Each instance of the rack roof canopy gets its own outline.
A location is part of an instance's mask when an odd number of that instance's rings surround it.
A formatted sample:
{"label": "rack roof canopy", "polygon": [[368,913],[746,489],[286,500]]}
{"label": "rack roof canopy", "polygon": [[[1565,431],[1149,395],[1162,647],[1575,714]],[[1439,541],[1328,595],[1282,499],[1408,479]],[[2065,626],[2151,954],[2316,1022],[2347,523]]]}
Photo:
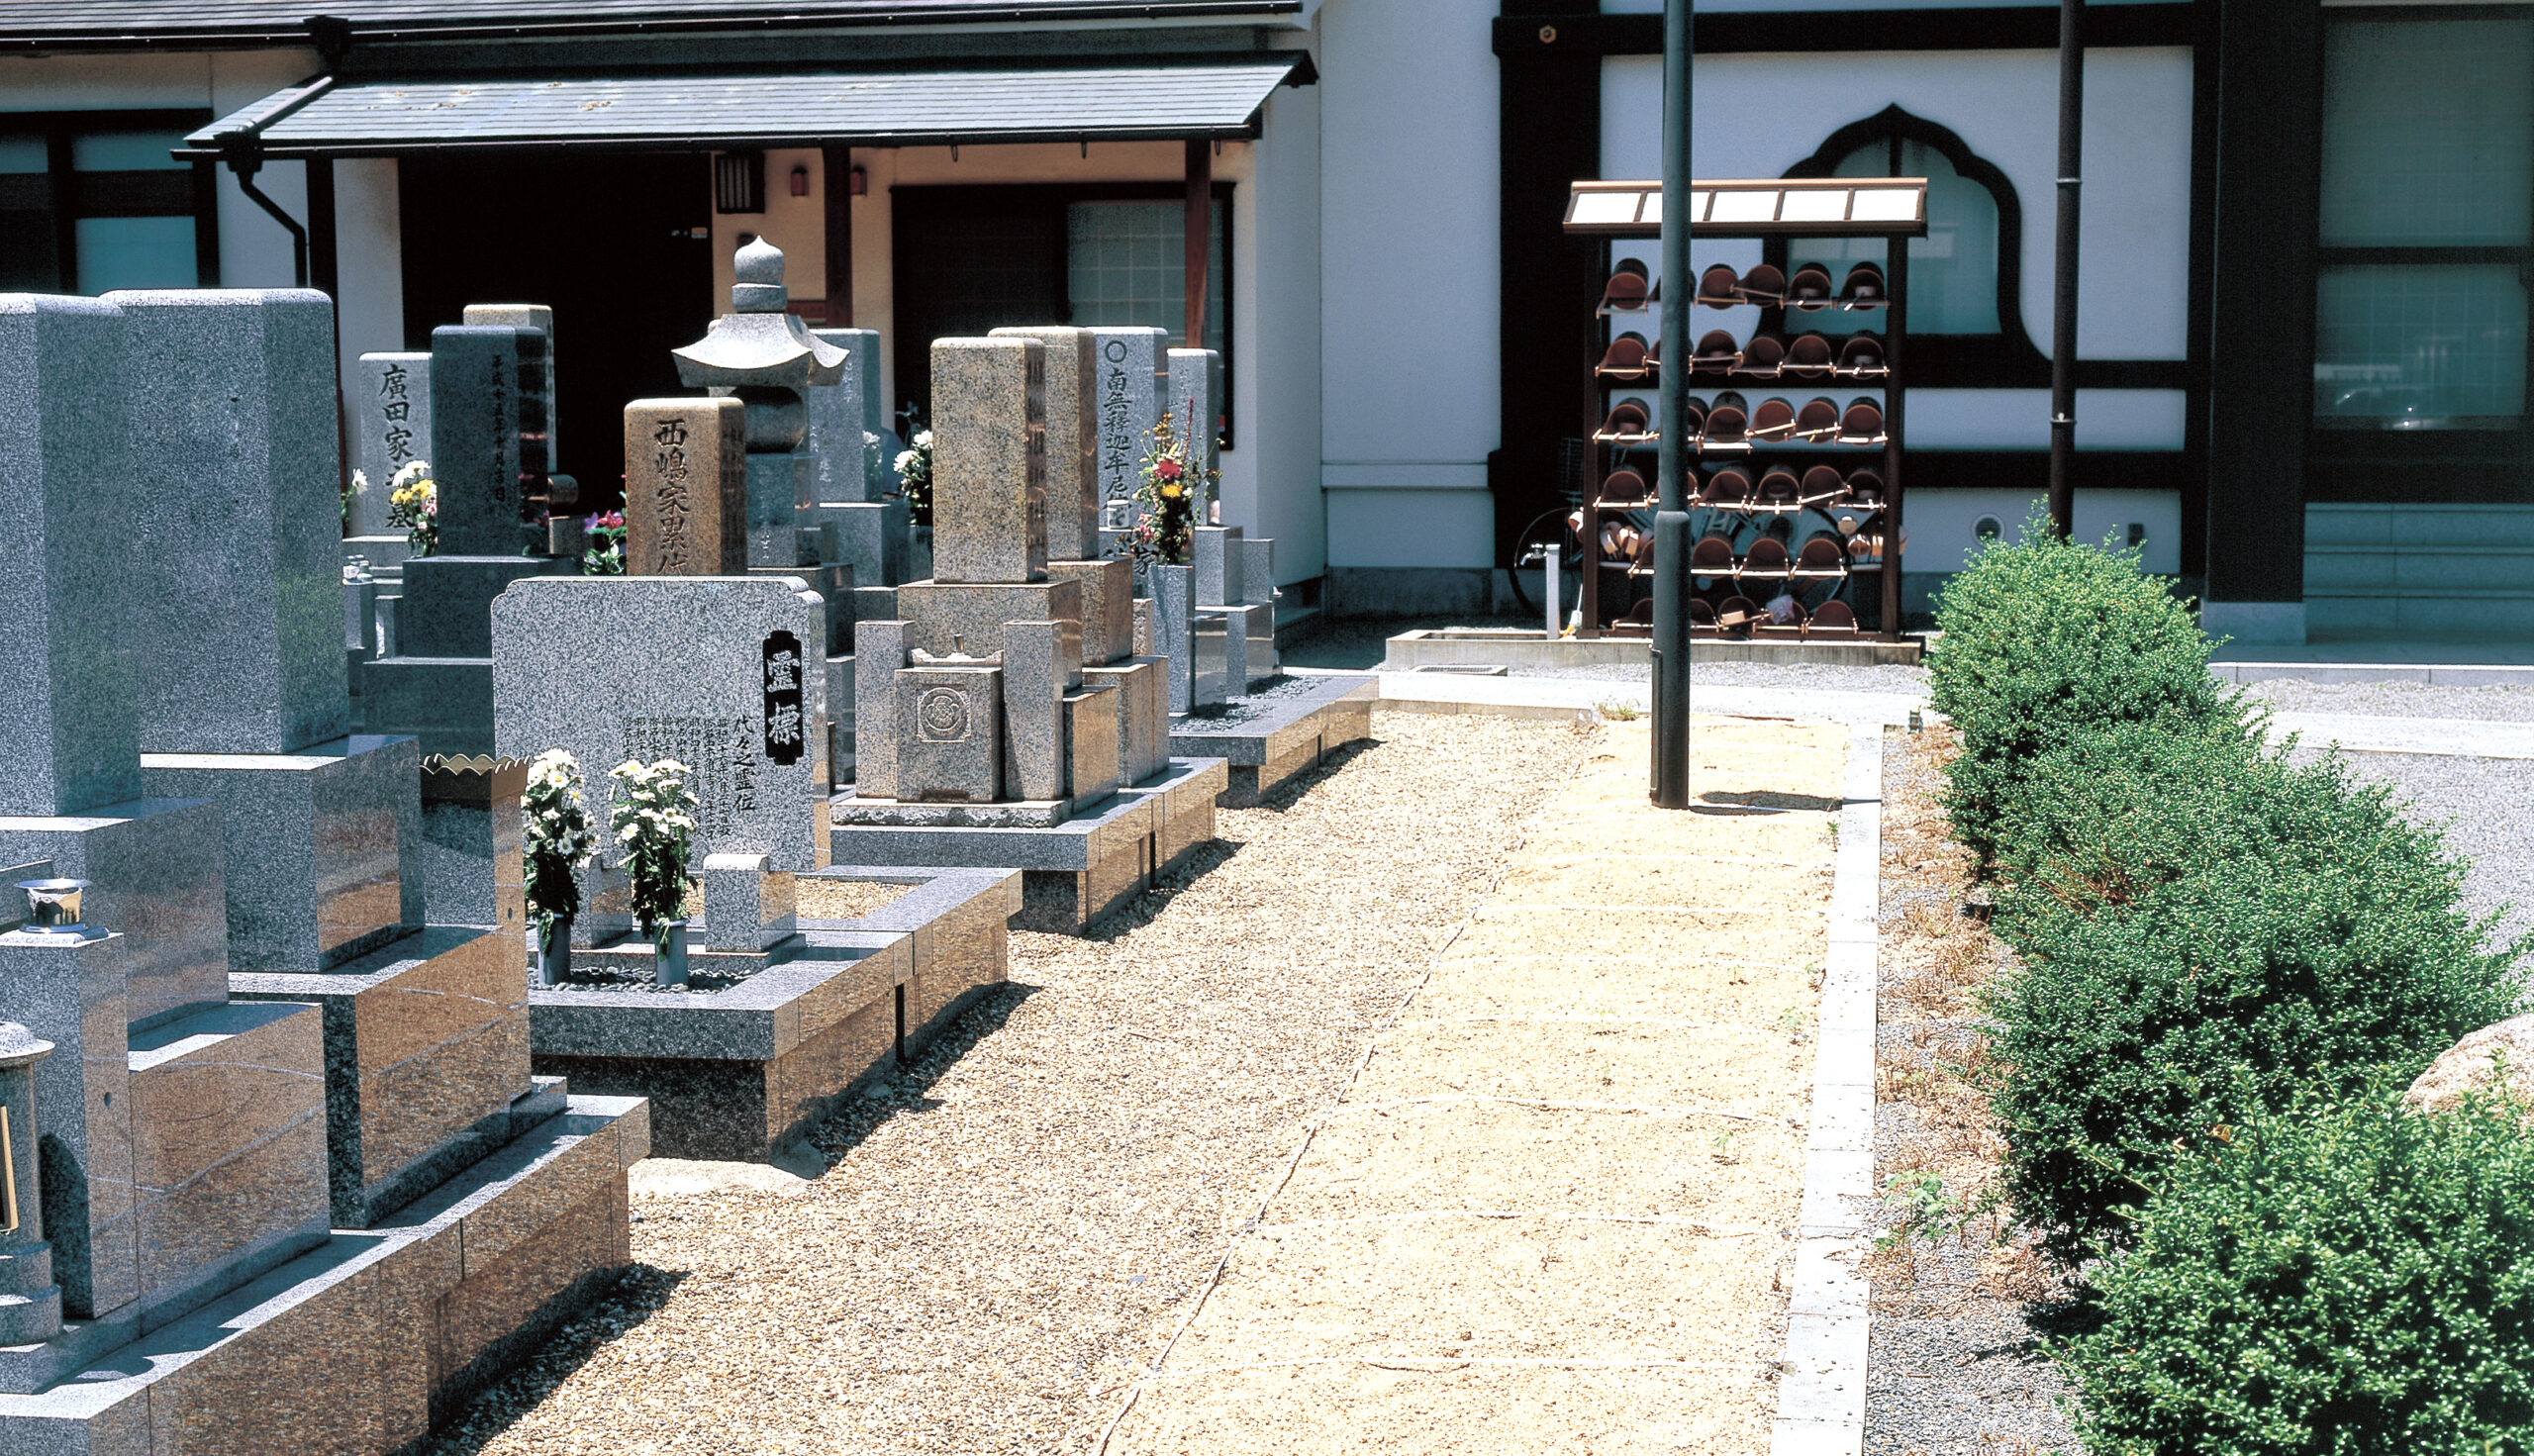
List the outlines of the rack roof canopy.
{"label": "rack roof canopy", "polygon": [[[1926,178],[1835,178],[1695,181],[1690,196],[1693,228],[1699,237],[1720,239],[1787,237],[1918,237],[1926,235]],[[1663,201],[1660,182],[1580,181],[1573,184],[1563,226],[1568,234],[1622,239],[1652,239],[1660,237]]]}
{"label": "rack roof canopy", "polygon": [[339,82],[325,77],[277,92],[189,136],[177,157],[218,156],[237,146],[270,157],[378,155],[430,150],[571,145],[649,150],[708,149],[850,143],[865,146],[1250,138],[1257,135],[1260,110],[1275,87],[1312,81],[1307,54],[1218,62],[1088,68],[973,69],[886,73]]}

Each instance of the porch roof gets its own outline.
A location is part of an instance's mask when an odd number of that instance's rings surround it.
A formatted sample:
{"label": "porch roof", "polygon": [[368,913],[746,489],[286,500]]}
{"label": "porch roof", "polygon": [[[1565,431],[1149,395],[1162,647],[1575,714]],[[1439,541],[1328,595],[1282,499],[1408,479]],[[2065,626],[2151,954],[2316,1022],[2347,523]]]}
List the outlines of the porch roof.
{"label": "porch roof", "polygon": [[383,155],[432,150],[571,145],[646,150],[714,149],[843,144],[869,146],[1249,138],[1257,135],[1259,110],[1277,86],[1313,81],[1308,55],[1294,52],[1222,61],[1069,68],[1044,67],[852,73],[339,82],[327,76],[274,93],[187,137],[177,157],[219,156],[238,146],[271,157]]}

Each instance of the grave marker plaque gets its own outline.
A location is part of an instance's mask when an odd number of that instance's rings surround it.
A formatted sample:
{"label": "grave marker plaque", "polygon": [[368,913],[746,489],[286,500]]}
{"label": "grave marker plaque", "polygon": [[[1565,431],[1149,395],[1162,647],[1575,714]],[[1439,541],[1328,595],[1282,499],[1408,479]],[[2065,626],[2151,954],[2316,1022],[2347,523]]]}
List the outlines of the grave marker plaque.
{"label": "grave marker plaque", "polygon": [[430,373],[431,354],[383,351],[359,356],[359,390],[350,404],[357,446],[355,463],[366,479],[367,491],[354,500],[351,535],[389,534],[389,492],[394,473],[416,459],[432,459]]}

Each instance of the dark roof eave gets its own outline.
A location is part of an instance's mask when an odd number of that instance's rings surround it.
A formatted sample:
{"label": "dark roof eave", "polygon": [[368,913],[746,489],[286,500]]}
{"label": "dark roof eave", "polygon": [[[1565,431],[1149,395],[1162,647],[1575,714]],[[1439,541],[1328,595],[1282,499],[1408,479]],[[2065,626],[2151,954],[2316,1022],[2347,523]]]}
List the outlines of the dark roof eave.
{"label": "dark roof eave", "polygon": [[[375,157],[447,152],[482,152],[567,146],[582,150],[658,152],[743,150],[839,146],[879,147],[1186,141],[1255,141],[1262,133],[1256,117],[1237,129],[1206,128],[974,132],[960,134],[913,133],[769,134],[757,136],[593,138],[581,133],[476,140],[455,139],[407,143],[359,142],[257,146],[251,149],[267,160]],[[225,154],[219,146],[175,147],[170,154],[184,160],[217,159]]]}
{"label": "dark roof eave", "polygon": [[[804,14],[798,10],[758,15],[659,15],[581,20],[497,22],[402,23],[347,28],[352,42],[369,44],[526,39],[561,39],[720,32],[742,33],[827,29],[866,29],[904,26],[992,28],[1068,22],[1265,17],[1301,13],[1305,0],[1152,0],[1129,7],[1091,4],[1024,12],[985,3],[955,11]],[[142,49],[257,49],[310,47],[314,44],[305,23],[282,27],[126,32],[103,30],[15,36],[0,27],[0,52],[103,50]]]}

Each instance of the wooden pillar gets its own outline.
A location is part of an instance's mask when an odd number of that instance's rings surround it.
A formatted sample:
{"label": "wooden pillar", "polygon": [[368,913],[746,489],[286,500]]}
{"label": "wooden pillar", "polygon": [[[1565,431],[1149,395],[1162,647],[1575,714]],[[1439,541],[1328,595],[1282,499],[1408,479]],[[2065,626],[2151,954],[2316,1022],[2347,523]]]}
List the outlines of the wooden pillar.
{"label": "wooden pillar", "polygon": [[1184,229],[1185,316],[1186,348],[1204,348],[1212,209],[1211,143],[1203,138],[1186,142],[1186,196]]}
{"label": "wooden pillar", "polygon": [[315,288],[340,304],[340,272],[334,168],[330,157],[311,157],[305,161],[310,259],[310,276],[303,285]]}
{"label": "wooden pillar", "polygon": [[853,327],[853,297],[850,146],[833,145],[823,147],[823,176],[826,248],[826,326],[832,328]]}

